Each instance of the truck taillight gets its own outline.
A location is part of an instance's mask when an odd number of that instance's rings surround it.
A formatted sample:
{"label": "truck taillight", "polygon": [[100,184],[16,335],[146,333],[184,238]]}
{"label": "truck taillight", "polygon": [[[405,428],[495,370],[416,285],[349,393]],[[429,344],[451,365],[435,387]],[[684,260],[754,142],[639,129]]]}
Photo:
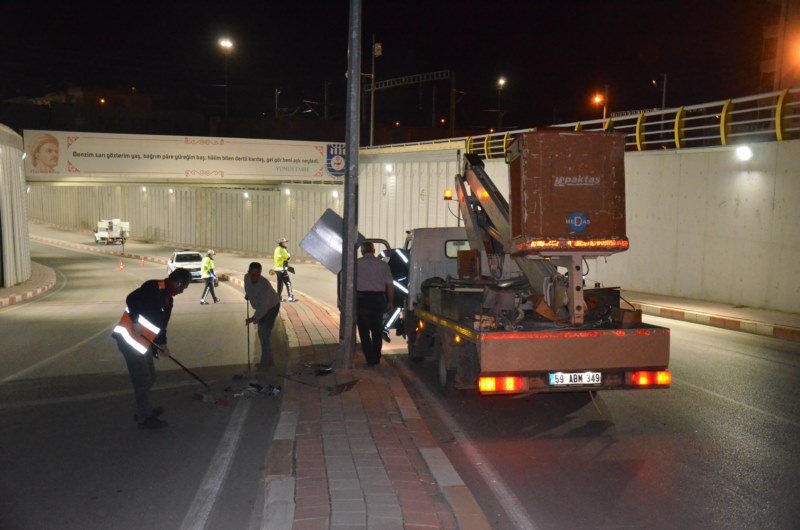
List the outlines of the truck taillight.
{"label": "truck taillight", "polygon": [[664,385],[671,385],[671,373],[668,371],[636,371],[631,374],[633,384],[639,386]]}
{"label": "truck taillight", "polygon": [[519,377],[505,376],[507,377],[480,377],[478,383],[479,391],[484,394],[491,393],[516,393],[525,391],[525,382],[523,378]]}

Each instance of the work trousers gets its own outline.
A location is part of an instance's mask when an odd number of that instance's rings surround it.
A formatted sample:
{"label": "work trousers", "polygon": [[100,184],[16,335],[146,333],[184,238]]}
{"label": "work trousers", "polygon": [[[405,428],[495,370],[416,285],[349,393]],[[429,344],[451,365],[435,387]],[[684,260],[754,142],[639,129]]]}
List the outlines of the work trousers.
{"label": "work trousers", "polygon": [[270,337],[280,310],[280,302],[276,306],[269,310],[265,316],[260,320],[258,322],[258,330],[259,340],[261,344],[261,355],[260,364],[266,366],[270,366],[274,364],[274,361],[270,344]]}
{"label": "work trousers", "polygon": [[214,289],[214,277],[209,277],[204,279],[205,283],[205,287],[203,293],[201,297],[201,301],[205,301],[206,298],[210,291],[212,298],[215,302],[217,299]]}
{"label": "work trousers", "polygon": [[156,374],[154,364],[154,358],[151,351],[141,354],[135,350],[122,340],[117,339],[118,347],[122,354],[126,362],[134,392],[135,404],[135,416],[137,421],[141,423],[152,415],[152,407],[149,400],[149,392],[156,378]]}
{"label": "work trousers", "polygon": [[386,308],[387,301],[385,292],[358,291],[356,299],[357,327],[363,353],[367,363],[371,365],[378,364],[381,356],[383,327],[383,314]]}
{"label": "work trousers", "polygon": [[284,283],[287,288],[287,296],[289,299],[293,298],[292,285],[290,277],[288,271],[276,271],[277,281],[277,293],[280,298],[281,296]]}

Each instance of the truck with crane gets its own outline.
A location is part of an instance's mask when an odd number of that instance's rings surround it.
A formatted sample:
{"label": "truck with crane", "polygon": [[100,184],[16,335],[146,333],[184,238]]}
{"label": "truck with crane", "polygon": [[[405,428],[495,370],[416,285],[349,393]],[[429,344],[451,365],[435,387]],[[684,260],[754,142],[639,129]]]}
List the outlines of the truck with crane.
{"label": "truck with crane", "polygon": [[[625,302],[618,287],[605,287],[586,278],[590,260],[603,259],[628,249],[625,209],[624,138],[622,134],[542,129],[520,134],[507,148],[510,204],[486,172],[484,162],[475,154],[465,153],[454,183],[459,207],[459,226],[409,229],[403,247],[383,251],[396,283],[395,300],[403,303],[387,320],[385,324],[405,336],[411,361],[436,360],[440,390],[475,389],[484,395],[670,388],[669,329],[644,323],[639,310]],[[341,218],[328,210],[300,245],[337,274],[341,260]]]}
{"label": "truck with crane", "polygon": [[509,147],[505,161],[509,164],[510,205],[486,173],[483,162],[474,154],[463,155],[463,172],[455,177],[455,190],[464,227],[422,228],[409,231],[404,247],[408,268],[403,324],[411,360],[437,359],[439,386],[446,392],[451,388],[477,388],[481,394],[502,394],[669,388],[669,329],[642,323],[641,312],[626,304],[617,287],[604,287],[585,280],[589,260],[610,256],[628,249],[625,213],[624,138],[620,134],[576,132],[543,129],[521,134]]}

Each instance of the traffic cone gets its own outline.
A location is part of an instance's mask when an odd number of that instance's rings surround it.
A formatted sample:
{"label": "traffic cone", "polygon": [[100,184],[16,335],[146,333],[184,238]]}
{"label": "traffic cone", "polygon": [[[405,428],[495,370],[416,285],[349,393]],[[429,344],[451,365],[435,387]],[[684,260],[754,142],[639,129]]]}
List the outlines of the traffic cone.
{"label": "traffic cone", "polygon": [[141,262],[141,267],[142,267],[146,266],[144,264],[144,260],[142,257]]}
{"label": "traffic cone", "polygon": [[122,260],[120,260],[119,263],[119,270],[122,271],[124,270],[124,268]]}

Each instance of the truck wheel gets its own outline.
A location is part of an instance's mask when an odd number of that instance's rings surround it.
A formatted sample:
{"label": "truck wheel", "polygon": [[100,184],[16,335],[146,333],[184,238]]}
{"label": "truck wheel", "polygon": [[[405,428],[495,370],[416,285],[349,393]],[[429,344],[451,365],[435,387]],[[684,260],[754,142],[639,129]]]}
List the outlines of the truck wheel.
{"label": "truck wheel", "polygon": [[438,372],[439,386],[440,390],[443,395],[448,395],[453,388],[453,384],[455,373],[455,371],[447,368],[447,360],[444,351],[440,350],[438,362]]}

